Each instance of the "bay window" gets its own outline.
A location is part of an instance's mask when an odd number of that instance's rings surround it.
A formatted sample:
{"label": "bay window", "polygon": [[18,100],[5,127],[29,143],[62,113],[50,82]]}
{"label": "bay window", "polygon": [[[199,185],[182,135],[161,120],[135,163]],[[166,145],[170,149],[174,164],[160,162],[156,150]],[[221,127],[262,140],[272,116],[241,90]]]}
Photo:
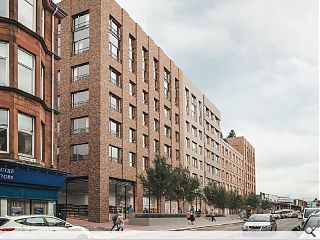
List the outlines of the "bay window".
{"label": "bay window", "polygon": [[35,84],[35,76],[34,72],[35,64],[35,57],[31,54],[21,49],[18,49],[18,88],[22,90],[31,94],[34,94]]}
{"label": "bay window", "polygon": [[19,0],[18,3],[18,21],[30,29],[34,31],[36,30],[36,1],[34,0]]}
{"label": "bay window", "polygon": [[9,44],[4,42],[0,42],[0,85],[9,86]]}
{"label": "bay window", "polygon": [[9,111],[5,109],[0,109],[0,152],[8,152],[9,150]]}
{"label": "bay window", "polygon": [[28,156],[33,158],[34,156],[34,118],[20,113],[18,115],[18,151],[20,155]]}

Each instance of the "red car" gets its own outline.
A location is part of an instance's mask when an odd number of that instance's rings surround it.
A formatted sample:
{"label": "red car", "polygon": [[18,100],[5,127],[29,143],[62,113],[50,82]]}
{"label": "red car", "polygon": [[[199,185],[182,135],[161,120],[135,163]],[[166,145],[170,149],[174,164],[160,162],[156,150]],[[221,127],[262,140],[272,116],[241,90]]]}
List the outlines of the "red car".
{"label": "red car", "polygon": [[294,212],[291,214],[291,218],[298,218],[298,213]]}

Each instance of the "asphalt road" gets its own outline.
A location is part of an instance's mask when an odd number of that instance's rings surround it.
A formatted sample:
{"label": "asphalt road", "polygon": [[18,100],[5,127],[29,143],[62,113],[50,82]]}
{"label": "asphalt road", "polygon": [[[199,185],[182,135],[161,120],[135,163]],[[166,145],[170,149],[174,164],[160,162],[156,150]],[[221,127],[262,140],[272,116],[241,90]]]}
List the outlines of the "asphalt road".
{"label": "asphalt road", "polygon": [[[244,223],[239,223],[235,224],[231,224],[219,226],[215,226],[198,229],[193,229],[190,231],[242,231],[242,227]],[[280,231],[291,231],[292,229],[293,228],[299,225],[301,225],[301,220],[300,220],[296,218],[292,219],[288,218],[290,219],[284,219],[276,220],[277,224],[277,230]]]}

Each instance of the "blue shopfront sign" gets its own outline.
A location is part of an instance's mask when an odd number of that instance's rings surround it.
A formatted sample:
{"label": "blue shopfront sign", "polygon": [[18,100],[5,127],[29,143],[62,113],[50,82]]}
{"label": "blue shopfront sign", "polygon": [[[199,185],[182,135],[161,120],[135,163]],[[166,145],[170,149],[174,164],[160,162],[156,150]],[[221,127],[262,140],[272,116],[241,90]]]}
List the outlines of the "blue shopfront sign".
{"label": "blue shopfront sign", "polygon": [[1,160],[0,165],[0,183],[18,183],[25,184],[38,185],[56,188],[62,187],[68,174],[59,171],[32,166],[28,166],[26,165],[3,162]]}
{"label": "blue shopfront sign", "polygon": [[[47,169],[42,167],[32,166],[19,163],[15,163],[3,160],[0,160],[0,197],[13,198],[29,199],[52,200],[57,200],[58,194],[58,189],[62,187],[68,174],[63,172],[51,169]],[[37,210],[40,212],[40,209]]]}

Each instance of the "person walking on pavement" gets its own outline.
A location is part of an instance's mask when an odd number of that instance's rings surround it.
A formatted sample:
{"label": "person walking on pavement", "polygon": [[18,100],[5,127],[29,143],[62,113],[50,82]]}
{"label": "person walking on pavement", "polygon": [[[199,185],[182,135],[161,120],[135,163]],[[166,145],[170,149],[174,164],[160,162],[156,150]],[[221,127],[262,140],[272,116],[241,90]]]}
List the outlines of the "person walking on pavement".
{"label": "person walking on pavement", "polygon": [[114,231],[112,230],[117,226],[116,222],[119,215],[117,212],[112,218],[113,226],[110,231]]}
{"label": "person walking on pavement", "polygon": [[215,216],[214,208],[213,210],[212,208],[211,214],[211,218],[212,222],[215,221],[216,221]]}
{"label": "person walking on pavement", "polygon": [[117,220],[116,221],[117,228],[116,231],[123,231],[124,229],[124,218],[121,212],[118,216]]}
{"label": "person walking on pavement", "polygon": [[191,205],[190,212],[192,213],[196,212],[195,211],[194,207],[192,206]]}

